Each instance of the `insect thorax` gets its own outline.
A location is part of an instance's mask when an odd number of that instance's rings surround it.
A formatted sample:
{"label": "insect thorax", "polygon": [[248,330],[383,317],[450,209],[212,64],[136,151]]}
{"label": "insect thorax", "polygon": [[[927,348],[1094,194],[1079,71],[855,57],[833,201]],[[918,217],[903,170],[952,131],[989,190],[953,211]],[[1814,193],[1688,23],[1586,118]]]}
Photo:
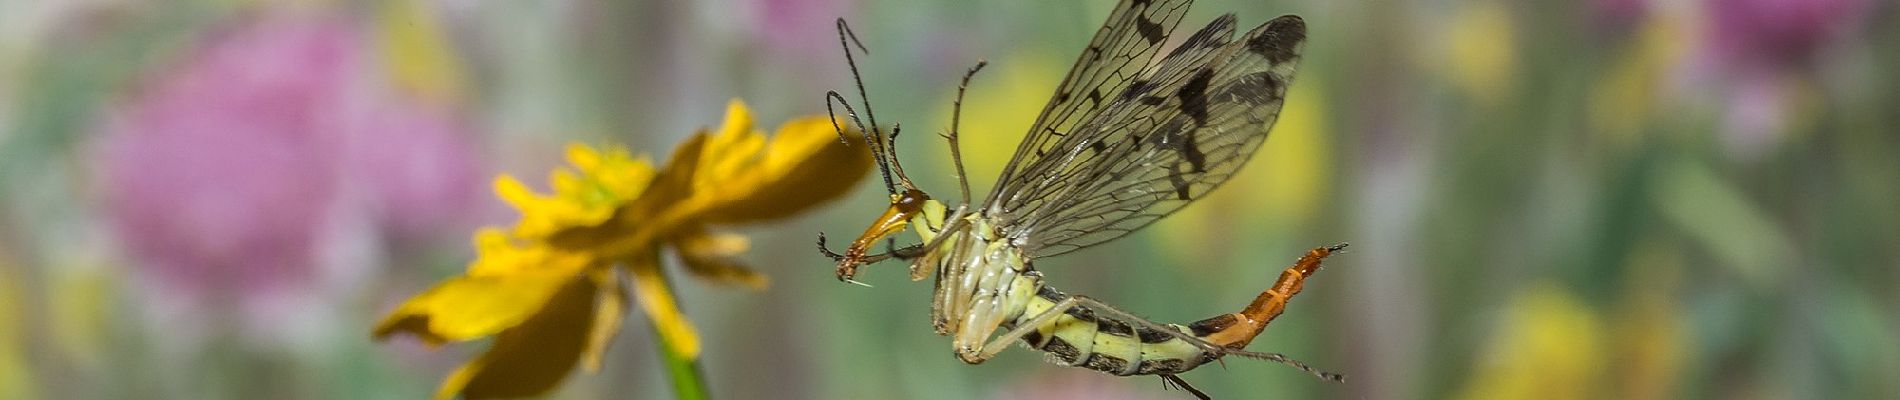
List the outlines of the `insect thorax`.
{"label": "insect thorax", "polygon": [[960,227],[950,231],[937,231],[945,226],[945,206],[933,200],[925,204],[922,212],[912,223],[923,241],[929,242],[939,235],[950,235],[941,246],[914,261],[913,270],[917,272],[934,271],[937,276],[933,298],[933,323],[939,334],[953,335],[953,345],[960,352],[977,350],[1005,323],[1019,318],[1041,287],[1040,277],[1026,261],[1020,249],[1004,239],[982,213],[972,213]]}

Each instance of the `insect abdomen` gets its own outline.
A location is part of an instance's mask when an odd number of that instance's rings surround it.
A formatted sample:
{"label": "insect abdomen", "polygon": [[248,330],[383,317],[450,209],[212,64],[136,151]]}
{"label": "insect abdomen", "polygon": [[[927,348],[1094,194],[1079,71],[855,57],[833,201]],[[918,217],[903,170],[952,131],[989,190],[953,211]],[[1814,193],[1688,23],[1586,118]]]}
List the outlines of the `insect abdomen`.
{"label": "insect abdomen", "polygon": [[[1177,373],[1190,370],[1219,356],[1203,351],[1174,334],[1158,331],[1143,324],[1109,318],[1086,307],[1076,307],[1022,338],[1027,346],[1048,353],[1052,362],[1091,369],[1121,376]],[[1039,314],[1065,299],[1067,295],[1044,286],[1027,308],[1024,319]],[[1180,325],[1166,324],[1168,328],[1191,335],[1191,330]]]}

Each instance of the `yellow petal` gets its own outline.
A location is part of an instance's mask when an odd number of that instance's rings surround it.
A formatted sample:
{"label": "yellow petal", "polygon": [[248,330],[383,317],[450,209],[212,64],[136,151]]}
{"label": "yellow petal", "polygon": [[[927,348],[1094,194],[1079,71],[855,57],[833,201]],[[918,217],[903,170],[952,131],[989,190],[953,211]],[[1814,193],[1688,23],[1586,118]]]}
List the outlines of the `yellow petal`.
{"label": "yellow petal", "polygon": [[584,171],[595,169],[600,166],[602,158],[601,154],[596,150],[589,146],[578,143],[568,143],[565,149],[566,157],[570,164]]}
{"label": "yellow petal", "polygon": [[655,221],[649,220],[670,209],[679,209],[686,198],[694,194],[694,183],[702,155],[707,145],[709,136],[703,131],[690,137],[675,148],[666,165],[659,173],[647,190],[634,203],[635,215],[641,216],[640,223],[648,224],[667,221]]}
{"label": "yellow petal", "polygon": [[550,172],[549,181],[554,193],[547,195],[536,194],[518,180],[508,175],[499,176],[494,184],[497,194],[521,212],[521,219],[514,227],[514,234],[522,239],[541,240],[565,235],[564,243],[578,238],[580,243],[589,244],[628,232],[596,229],[604,226],[615,225],[613,218],[623,216],[619,211],[642,194],[658,173],[647,158],[633,156],[625,148],[611,147],[599,149],[579,144],[570,144],[567,150],[568,159],[574,170],[561,169]]}
{"label": "yellow petal", "polygon": [[629,304],[627,289],[622,286],[618,274],[612,269],[599,269],[591,272],[589,277],[599,289],[594,322],[588,338],[588,344],[584,352],[582,364],[587,371],[596,373],[599,369],[604,355],[620,328]]}
{"label": "yellow petal", "polygon": [[589,255],[563,252],[538,243],[518,244],[499,229],[485,228],[477,232],[474,240],[479,256],[468,266],[468,274],[443,281],[433,288],[413,297],[393,311],[374,329],[373,334],[379,340],[400,332],[410,333],[433,345],[451,341],[462,341],[491,335],[519,324],[538,311],[566,281],[575,279],[595,263]]}
{"label": "yellow petal", "polygon": [[596,288],[591,279],[575,278],[556,284],[557,291],[527,320],[515,327],[501,332],[490,349],[479,357],[463,365],[445,379],[435,396],[440,400],[460,395],[469,399],[494,398],[513,398],[542,395],[555,387],[569,374],[587,348],[596,312]]}
{"label": "yellow petal", "polygon": [[696,230],[677,236],[672,242],[680,258],[688,266],[687,271],[700,278],[719,283],[735,284],[756,290],[763,289],[769,285],[769,280],[764,276],[738,262],[735,257],[746,251],[750,243],[744,236],[732,234],[713,234]]}
{"label": "yellow petal", "polygon": [[627,267],[633,274],[633,281],[636,288],[634,294],[644,312],[654,325],[663,343],[670,347],[672,352],[686,358],[696,358],[700,351],[700,342],[693,327],[680,310],[672,292],[668,287],[655,255],[631,257],[627,263]]}
{"label": "yellow petal", "polygon": [[535,208],[540,197],[535,194],[524,184],[509,174],[502,174],[497,176],[493,184],[493,189],[498,197],[517,209]]}
{"label": "yellow petal", "polygon": [[[869,154],[862,146],[851,146],[840,142],[831,119],[823,117],[807,117],[793,120],[782,125],[764,148],[762,157],[756,165],[723,177],[699,176],[700,180],[714,183],[719,190],[703,200],[708,201],[705,221],[713,223],[739,223],[784,218],[843,195],[868,173],[872,164]],[[703,157],[746,157],[744,154],[709,154]],[[846,136],[856,136],[855,131]]]}
{"label": "yellow petal", "polygon": [[577,193],[587,190],[588,183],[580,176],[569,170],[554,170],[549,174],[550,182],[550,187],[557,193]]}
{"label": "yellow petal", "polygon": [[760,151],[765,147],[766,139],[762,133],[753,130],[753,122],[749,111],[741,101],[734,99],[729,104],[725,122],[719,130],[709,135],[694,174],[701,178],[694,181],[694,190],[701,192],[712,192],[724,189],[732,182],[724,182],[723,178],[739,176],[755,167],[759,160]]}
{"label": "yellow petal", "polygon": [[474,241],[479,256],[468,266],[468,275],[475,276],[510,275],[525,273],[540,273],[560,275],[575,275],[594,264],[596,259],[588,253],[563,251],[545,243],[532,241],[520,242],[497,228],[483,228],[476,233]]}
{"label": "yellow petal", "polygon": [[653,241],[676,235],[684,227],[710,223],[743,223],[786,217],[843,194],[870,171],[871,159],[865,150],[839,142],[831,120],[823,117],[807,117],[788,122],[770,139],[749,130],[751,117],[742,102],[732,102],[726,121],[718,131],[702,131],[681,144],[640,198],[615,218],[637,234],[618,236],[599,248],[615,257],[651,245]]}
{"label": "yellow petal", "polygon": [[380,341],[395,333],[409,333],[434,346],[450,341],[463,341],[488,336],[519,325],[541,310],[564,284],[575,277],[571,275],[525,273],[512,275],[466,276],[449,279],[407,301],[379,322],[372,334]]}
{"label": "yellow petal", "polygon": [[736,98],[729,100],[726,115],[719,132],[714,136],[729,137],[734,137],[752,133],[754,121],[749,109],[743,101]]}

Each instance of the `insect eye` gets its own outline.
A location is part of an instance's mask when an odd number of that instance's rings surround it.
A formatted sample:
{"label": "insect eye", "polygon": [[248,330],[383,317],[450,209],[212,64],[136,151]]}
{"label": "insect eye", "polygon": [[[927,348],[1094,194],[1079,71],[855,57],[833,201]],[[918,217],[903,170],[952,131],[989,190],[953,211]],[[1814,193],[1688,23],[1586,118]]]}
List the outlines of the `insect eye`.
{"label": "insect eye", "polygon": [[930,199],[929,195],[917,189],[907,189],[894,203],[895,205],[905,209],[913,209],[921,206],[922,203]]}

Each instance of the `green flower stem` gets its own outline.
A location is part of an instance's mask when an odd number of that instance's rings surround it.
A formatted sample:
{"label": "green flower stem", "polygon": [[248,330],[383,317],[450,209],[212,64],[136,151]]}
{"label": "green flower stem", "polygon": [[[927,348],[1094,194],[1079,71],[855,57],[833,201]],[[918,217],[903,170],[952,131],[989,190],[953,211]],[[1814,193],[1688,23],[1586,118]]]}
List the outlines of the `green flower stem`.
{"label": "green flower stem", "polygon": [[[663,364],[672,381],[677,400],[702,400],[710,398],[696,357],[678,353],[674,344],[669,342],[667,335],[660,334],[656,324],[649,324],[662,359]],[[664,270],[654,276],[661,280],[660,284],[676,294]],[[659,265],[660,260],[654,260],[655,265]]]}

